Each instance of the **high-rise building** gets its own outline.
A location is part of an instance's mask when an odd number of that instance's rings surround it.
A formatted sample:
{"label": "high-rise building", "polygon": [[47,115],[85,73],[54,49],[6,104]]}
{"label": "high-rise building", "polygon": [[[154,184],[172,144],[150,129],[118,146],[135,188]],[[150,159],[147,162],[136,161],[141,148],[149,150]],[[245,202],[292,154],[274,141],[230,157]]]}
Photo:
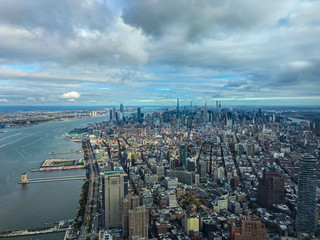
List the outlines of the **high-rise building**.
{"label": "high-rise building", "polygon": [[203,121],[205,125],[207,123],[208,119],[208,113],[207,106],[207,102],[205,102],[204,111],[204,121]]}
{"label": "high-rise building", "polygon": [[315,166],[317,162],[316,157],[309,155],[303,155],[300,159],[300,171],[298,181],[298,205],[296,221],[296,228],[298,235],[304,234],[308,234],[311,236],[313,236],[315,232],[316,214],[316,188],[317,184],[316,179],[316,171]]}
{"label": "high-rise building", "polygon": [[109,118],[111,122],[113,119],[113,114],[112,110],[109,110]]}
{"label": "high-rise building", "polygon": [[129,240],[136,239],[148,239],[148,230],[149,216],[148,211],[144,205],[138,207],[133,210],[129,210]]}
{"label": "high-rise building", "polygon": [[244,148],[243,144],[238,144],[238,156],[242,156],[240,155],[244,154],[245,151]]}
{"label": "high-rise building", "polygon": [[247,143],[247,147],[246,152],[247,157],[251,156],[252,157],[254,156],[255,152],[255,144],[253,143]]}
{"label": "high-rise building", "polygon": [[136,209],[139,205],[139,197],[134,195],[135,196],[128,196],[124,198],[123,199],[123,225],[122,223],[123,233],[124,239],[127,239],[129,236],[129,211],[132,210]]}
{"label": "high-rise building", "polygon": [[186,168],[187,162],[186,164],[187,152],[187,145],[181,145],[180,148],[180,163],[182,167]]}
{"label": "high-rise building", "polygon": [[280,172],[277,172],[274,170],[263,171],[263,178],[259,180],[258,191],[258,197],[257,201],[261,206],[266,208],[271,209],[273,208],[273,204],[280,204],[284,203],[285,199],[284,179]]}
{"label": "high-rise building", "polygon": [[122,102],[120,105],[120,112],[124,112],[124,108]]}
{"label": "high-rise building", "polygon": [[163,122],[168,123],[170,120],[169,112],[167,108],[166,110],[163,114]]}
{"label": "high-rise building", "polygon": [[113,113],[113,120],[116,120],[116,114],[117,116],[116,108],[114,108],[112,109]]}
{"label": "high-rise building", "polygon": [[206,183],[207,181],[207,175],[206,177],[207,171],[207,163],[203,161],[199,161],[197,166],[198,170],[198,174],[200,175],[200,182],[202,183]]}
{"label": "high-rise building", "polygon": [[105,223],[105,227],[109,228],[110,227],[117,227],[122,226],[123,199],[126,195],[128,190],[128,178],[126,174],[121,170],[117,171],[106,171],[104,175],[104,202],[105,220],[104,218]]}
{"label": "high-rise building", "polygon": [[177,110],[176,108],[177,112],[177,118],[179,118],[179,110],[180,112],[179,105],[179,99],[177,99]]}
{"label": "high-rise building", "polygon": [[238,176],[235,176],[231,178],[230,181],[231,188],[234,190],[238,188],[240,185],[240,181]]}
{"label": "high-rise building", "polygon": [[124,108],[122,102],[120,105],[120,120],[124,120]]}
{"label": "high-rise building", "polygon": [[141,109],[139,106],[137,109],[137,119],[139,123],[142,123],[143,122],[142,117]]}

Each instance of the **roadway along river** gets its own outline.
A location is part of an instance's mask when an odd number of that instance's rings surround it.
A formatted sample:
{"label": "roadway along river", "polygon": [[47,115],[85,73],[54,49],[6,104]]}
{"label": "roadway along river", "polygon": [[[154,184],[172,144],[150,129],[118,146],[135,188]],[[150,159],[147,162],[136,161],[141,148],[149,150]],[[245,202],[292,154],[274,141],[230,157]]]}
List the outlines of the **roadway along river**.
{"label": "roadway along river", "polygon": [[[80,149],[82,144],[67,141],[63,139],[65,133],[77,127],[84,127],[93,122],[102,122],[106,117],[97,117],[99,118],[81,119],[59,122],[53,122],[40,124],[35,126],[15,129],[7,129],[8,133],[0,133],[0,230],[19,229],[25,228],[44,227],[44,223],[53,223],[61,220],[74,218],[81,191],[82,181],[69,181],[38,183],[23,185],[18,184],[21,172],[28,172],[28,179],[29,178],[54,177],[73,175],[84,175],[84,170],[72,170],[45,172],[29,172],[32,168],[38,168],[43,160],[50,158],[49,152],[70,152],[71,149]],[[32,236],[33,239],[63,239],[64,234],[60,234]],[[55,157],[81,157],[84,155],[75,153],[66,155],[58,155]],[[30,239],[23,236],[23,238],[10,238],[13,239]]]}

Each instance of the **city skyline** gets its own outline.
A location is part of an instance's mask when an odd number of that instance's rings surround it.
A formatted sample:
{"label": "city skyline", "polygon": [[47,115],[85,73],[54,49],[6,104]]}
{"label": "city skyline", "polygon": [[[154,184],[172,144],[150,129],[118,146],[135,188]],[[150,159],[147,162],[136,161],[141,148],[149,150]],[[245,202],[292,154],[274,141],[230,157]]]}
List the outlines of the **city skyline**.
{"label": "city skyline", "polygon": [[318,106],[319,94],[318,78],[319,74],[319,58],[316,53],[320,50],[319,18],[320,3],[316,1],[264,1],[257,3],[245,0],[235,2],[231,1],[220,2],[216,1],[163,1],[91,0],[80,3],[74,0],[62,1],[33,1],[1,0],[0,19],[0,36],[2,40],[0,44],[0,106],[28,105],[59,106],[69,105],[74,106],[118,105],[121,101],[124,105],[147,106],[160,106],[175,105],[177,97],[182,107],[191,101],[196,105],[213,105],[217,99],[226,105],[285,106]]}

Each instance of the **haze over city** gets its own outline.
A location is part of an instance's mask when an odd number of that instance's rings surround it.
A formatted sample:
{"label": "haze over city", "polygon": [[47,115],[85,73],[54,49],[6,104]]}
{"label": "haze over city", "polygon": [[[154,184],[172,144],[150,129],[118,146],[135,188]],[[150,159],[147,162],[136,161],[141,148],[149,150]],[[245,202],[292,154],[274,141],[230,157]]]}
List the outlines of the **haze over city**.
{"label": "haze over city", "polygon": [[86,1],[68,0],[43,0],[39,1],[1,0],[0,17],[0,105],[118,105],[120,101],[127,105],[174,105],[178,97],[182,105],[192,102],[203,105],[205,101],[212,105],[219,99],[227,105],[318,105],[319,98],[319,88],[320,14],[320,1],[285,0],[257,1],[242,0],[236,1],[154,0],[150,1],[136,0],[90,0]]}

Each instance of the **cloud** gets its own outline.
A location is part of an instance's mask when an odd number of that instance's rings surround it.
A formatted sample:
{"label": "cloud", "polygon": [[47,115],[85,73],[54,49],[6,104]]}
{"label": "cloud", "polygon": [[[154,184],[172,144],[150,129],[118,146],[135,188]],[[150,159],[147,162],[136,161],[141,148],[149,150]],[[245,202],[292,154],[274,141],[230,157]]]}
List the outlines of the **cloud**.
{"label": "cloud", "polygon": [[312,66],[312,63],[308,61],[303,61],[304,60],[300,61],[294,61],[289,63],[289,66],[293,68],[294,69],[300,70],[308,68]]}
{"label": "cloud", "polygon": [[71,102],[77,101],[74,99],[69,99],[66,101]]}
{"label": "cloud", "polygon": [[148,55],[144,49],[144,45],[146,38],[140,30],[124,23],[122,18],[112,15],[105,4],[95,0],[90,0],[79,3],[77,0],[58,0],[53,2],[49,0],[44,0],[40,2],[33,0],[22,3],[18,0],[1,0],[0,19],[0,36],[2,40],[0,44],[1,57],[2,61],[10,60],[11,61],[29,62],[46,61],[66,65],[88,64],[95,65],[117,65],[120,63],[114,59],[114,55],[119,56],[121,64],[143,64],[147,61]]}
{"label": "cloud", "polygon": [[78,92],[74,91],[66,93],[65,93],[60,97],[70,99],[67,101],[69,101],[73,100],[73,102],[75,98],[79,98],[80,96],[80,94]]}
{"label": "cloud", "polygon": [[27,104],[26,99],[45,105],[64,104],[66,100],[77,100],[77,104],[94,104],[106,102],[111,105],[118,105],[119,101],[128,105],[151,104],[171,104],[178,98],[187,102],[192,101],[196,104],[203,104],[206,99],[233,101],[235,99],[246,99],[241,102],[257,99],[270,103],[270,99],[274,98],[284,102],[293,96],[300,97],[298,104],[308,103],[306,96],[317,96],[320,92],[319,78],[320,74],[320,66],[318,53],[320,49],[320,1],[284,0],[280,1],[228,0],[223,1],[201,0],[148,0],[110,0],[106,1],[96,0],[79,1],[75,0],[46,0],[38,1],[0,0],[0,53],[0,99],[7,99],[10,104]]}
{"label": "cloud", "polygon": [[4,98],[2,99],[0,99],[0,102],[4,103],[8,102],[8,100]]}

